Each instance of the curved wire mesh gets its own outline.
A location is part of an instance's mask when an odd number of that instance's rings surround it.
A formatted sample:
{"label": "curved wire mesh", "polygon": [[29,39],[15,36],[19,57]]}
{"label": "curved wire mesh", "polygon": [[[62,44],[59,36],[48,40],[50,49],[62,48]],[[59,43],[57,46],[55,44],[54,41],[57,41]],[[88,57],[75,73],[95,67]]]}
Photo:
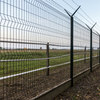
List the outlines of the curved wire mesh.
{"label": "curved wire mesh", "polygon": [[[70,33],[71,29],[70,24],[71,24],[70,17],[65,13],[64,8],[55,2],[51,0],[0,0],[0,100],[27,100],[37,96],[46,91],[69,79],[70,79],[70,44],[71,37]],[[78,74],[78,73],[83,71],[89,67],[90,67],[90,30],[88,30],[83,22],[75,17],[74,26],[74,62],[74,75]],[[98,63],[99,59],[99,36],[93,32],[93,65]]]}

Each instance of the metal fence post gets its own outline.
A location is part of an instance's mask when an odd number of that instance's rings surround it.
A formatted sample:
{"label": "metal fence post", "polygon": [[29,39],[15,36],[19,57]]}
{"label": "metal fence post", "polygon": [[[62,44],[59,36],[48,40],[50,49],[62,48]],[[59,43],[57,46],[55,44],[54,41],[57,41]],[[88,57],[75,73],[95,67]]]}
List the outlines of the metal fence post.
{"label": "metal fence post", "polygon": [[69,16],[70,16],[71,22],[71,33],[70,37],[71,35],[70,40],[71,38],[70,43],[70,72],[71,84],[72,88],[73,86],[73,31],[74,33],[73,26],[73,17],[80,7],[80,5],[75,12],[71,15],[70,15],[66,9],[64,9]]}
{"label": "metal fence post", "polygon": [[90,30],[90,70],[92,73],[92,31],[93,27],[97,24],[95,23],[92,27],[91,29],[86,23],[86,25]]}
{"label": "metal fence post", "polygon": [[47,49],[46,47],[47,53],[46,51],[47,55],[47,68],[48,66],[47,71],[47,76],[49,76],[49,43],[47,43]]}
{"label": "metal fence post", "polygon": [[73,86],[73,16],[71,16],[71,42],[70,55],[70,62],[71,62],[70,64],[71,68],[70,66],[70,71],[71,75],[70,73],[71,81],[71,86]]}
{"label": "metal fence post", "polygon": [[84,63],[86,63],[86,48],[85,46],[84,53]]}
{"label": "metal fence post", "polygon": [[90,29],[90,69],[92,73],[92,50],[93,52],[92,47],[92,29]]}

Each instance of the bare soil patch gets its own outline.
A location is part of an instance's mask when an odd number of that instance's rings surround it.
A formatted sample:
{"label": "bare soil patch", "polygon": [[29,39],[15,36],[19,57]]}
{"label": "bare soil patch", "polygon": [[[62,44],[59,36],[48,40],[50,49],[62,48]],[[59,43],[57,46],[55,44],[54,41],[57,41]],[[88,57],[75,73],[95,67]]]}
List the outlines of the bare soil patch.
{"label": "bare soil patch", "polygon": [[[66,65],[66,66],[59,67],[50,69],[50,75],[48,76],[46,76],[46,70],[45,70],[38,72],[32,73],[25,75],[19,76],[15,78],[13,78],[7,79],[3,81],[0,81],[0,100],[28,100],[46,91],[47,90],[48,90],[70,78],[70,65]],[[90,62],[88,59],[85,64],[84,61],[79,61],[81,62],[74,63],[74,75],[78,74],[80,72],[89,67]],[[95,58],[93,62],[94,64],[98,62],[97,58]],[[71,100],[75,100],[73,99],[68,99]],[[60,100],[59,98],[58,100]],[[66,100],[65,98],[64,100]]]}
{"label": "bare soil patch", "polygon": [[74,86],[68,89],[55,98],[53,99],[56,100],[100,100],[100,66],[99,68],[95,70],[91,73],[77,82]]}

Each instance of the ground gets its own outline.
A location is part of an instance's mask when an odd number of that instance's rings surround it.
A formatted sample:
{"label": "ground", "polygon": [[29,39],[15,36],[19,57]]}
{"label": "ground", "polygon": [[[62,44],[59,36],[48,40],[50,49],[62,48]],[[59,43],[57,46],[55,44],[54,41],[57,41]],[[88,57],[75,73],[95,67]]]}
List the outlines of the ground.
{"label": "ground", "polygon": [[100,100],[100,66],[99,68],[95,70],[91,73],[89,74],[85,77],[80,80],[72,87],[71,87],[62,93],[60,94],[55,98],[53,99],[56,100]]}
{"label": "ground", "polygon": [[[30,73],[29,74],[21,75],[3,80],[0,80],[0,100],[29,100],[34,97],[39,95],[44,92],[51,89],[56,86],[69,79],[70,79],[70,64],[65,65],[52,68],[49,69],[49,76],[47,76],[47,69]],[[26,72],[27,71],[37,69],[46,66],[47,62],[46,60],[40,60],[35,61],[29,61],[11,62],[1,62],[0,65],[1,66],[0,73],[1,77],[24,72],[24,71]],[[46,51],[44,52],[45,51],[40,52],[41,51],[37,52],[18,52],[2,53],[0,60],[13,59],[33,59],[42,58],[46,58]],[[84,59],[81,61],[74,62],[73,70],[73,74],[74,76],[81,72],[90,67],[90,60],[88,59],[87,58],[85,62]],[[59,64],[67,62],[71,61],[70,60],[70,56],[66,57],[51,59],[48,61],[50,62],[49,64],[50,66]],[[50,53],[50,57],[62,56],[63,55],[68,54],[68,51],[62,51],[58,50],[60,51],[51,51]],[[84,53],[76,54],[74,56],[74,60],[75,60],[79,59],[84,58]],[[92,59],[93,63],[92,65],[98,64],[99,60],[99,58],[100,57],[96,56],[96,53],[93,54],[97,57],[95,57]],[[88,53],[86,57],[89,57],[89,53]],[[84,51],[79,51],[82,52]]]}

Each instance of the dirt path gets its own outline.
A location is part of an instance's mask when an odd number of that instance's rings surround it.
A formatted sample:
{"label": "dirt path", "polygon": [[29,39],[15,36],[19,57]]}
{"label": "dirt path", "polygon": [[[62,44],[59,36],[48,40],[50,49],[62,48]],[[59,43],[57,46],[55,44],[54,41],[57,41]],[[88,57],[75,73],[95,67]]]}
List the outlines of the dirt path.
{"label": "dirt path", "polygon": [[95,70],[91,73],[79,81],[74,85],[75,86],[68,89],[55,98],[53,99],[56,100],[100,100],[100,66],[99,68]]}

